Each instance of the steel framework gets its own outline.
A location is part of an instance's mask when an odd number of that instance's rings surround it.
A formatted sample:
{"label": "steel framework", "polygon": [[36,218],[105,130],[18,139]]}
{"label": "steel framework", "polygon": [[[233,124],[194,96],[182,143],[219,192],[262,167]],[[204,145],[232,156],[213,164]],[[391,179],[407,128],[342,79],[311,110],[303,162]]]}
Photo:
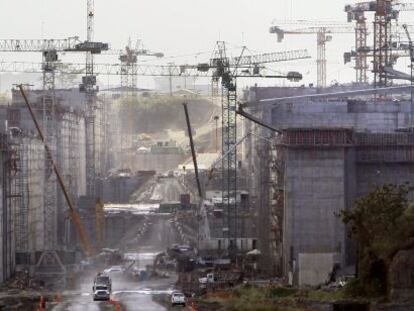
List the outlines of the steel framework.
{"label": "steel framework", "polygon": [[132,47],[131,39],[129,39],[128,44],[124,50],[120,51],[119,59],[121,63],[120,71],[121,79],[121,87],[126,91],[128,96],[136,97],[137,80],[138,72],[137,66],[138,64],[138,57],[155,57],[160,58],[164,56],[163,53],[155,53],[143,48],[141,40],[137,40],[135,47]]}
{"label": "steel framework", "polygon": [[[235,77],[255,77],[259,78],[265,76],[259,71],[263,71],[264,67],[259,65],[266,63],[274,63],[288,61],[308,59],[311,58],[306,49],[283,52],[269,53],[259,55],[254,57],[250,56],[245,56],[239,60],[244,64],[238,66],[239,71],[235,73]],[[211,70],[216,70],[217,67],[202,63],[197,65],[176,65],[172,64],[166,65],[153,65],[137,64],[136,76],[175,77],[212,77]],[[41,64],[33,62],[4,62],[0,61],[0,72],[44,73]],[[108,63],[94,63],[94,75],[115,75],[117,76],[122,74],[121,65]],[[56,71],[65,74],[76,74],[86,71],[85,64],[77,63],[65,63],[65,67],[57,66]],[[236,58],[231,58],[231,64],[236,64]]]}
{"label": "steel framework", "polygon": [[6,134],[2,134],[0,137],[0,149],[2,160],[2,178],[3,182],[2,189],[3,193],[2,204],[2,218],[1,227],[2,235],[1,239],[2,245],[2,267],[3,279],[5,280],[9,278],[13,271],[12,270],[13,263],[15,259],[14,234],[14,219],[13,215],[22,199],[21,186],[21,153],[20,146],[15,144],[9,144],[8,138]]}
{"label": "steel framework", "polygon": [[[95,144],[94,140],[95,136],[95,128],[96,82],[96,77],[94,73],[94,55],[89,50],[86,54],[86,60],[85,67],[86,71],[82,81],[85,92],[86,100],[85,134],[86,142],[86,177],[87,195],[94,197],[96,192],[95,185],[96,174],[95,167]],[[87,0],[87,42],[92,42],[94,33],[94,0]]]}
{"label": "steel framework", "polygon": [[355,31],[355,45],[356,49],[355,66],[354,68],[356,72],[356,83],[368,83],[368,77],[367,72],[368,68],[367,51],[366,53],[368,31],[367,27],[365,13],[361,12],[355,15],[356,24]]}
{"label": "steel framework", "polygon": [[377,0],[377,6],[375,14],[374,27],[374,56],[373,63],[374,81],[374,85],[379,87],[386,86],[390,83],[387,77],[384,73],[384,68],[391,65],[390,61],[391,33],[391,24],[388,12],[388,8],[391,4],[391,0]]}
{"label": "steel framework", "polygon": [[[212,78],[214,83],[221,79],[222,93],[222,154],[227,154],[227,156],[222,158],[222,201],[225,207],[226,222],[223,226],[223,232],[226,227],[230,251],[237,249],[237,225],[236,227],[237,215],[236,195],[237,187],[237,151],[232,147],[236,144],[237,136],[236,111],[237,109],[237,90],[236,81],[232,73],[230,66],[230,61],[226,54],[226,47],[224,42],[220,41],[216,44],[216,48],[210,63],[211,67],[216,68]],[[243,60],[240,56],[239,61]]]}
{"label": "steel framework", "polygon": [[398,20],[400,11],[409,11],[414,10],[414,3],[407,2],[396,0],[373,0],[371,1],[361,2],[351,5],[345,6],[345,11],[348,15],[348,21],[355,20],[357,21],[356,61],[357,77],[357,82],[363,82],[367,81],[367,72],[366,67],[368,54],[372,50],[365,45],[366,37],[366,20],[364,16],[364,12],[375,12],[374,23],[374,46],[372,52],[373,60],[374,86],[379,87],[390,85],[391,79],[387,78],[386,68],[392,68],[395,58],[392,50],[392,35],[393,27],[392,22]]}

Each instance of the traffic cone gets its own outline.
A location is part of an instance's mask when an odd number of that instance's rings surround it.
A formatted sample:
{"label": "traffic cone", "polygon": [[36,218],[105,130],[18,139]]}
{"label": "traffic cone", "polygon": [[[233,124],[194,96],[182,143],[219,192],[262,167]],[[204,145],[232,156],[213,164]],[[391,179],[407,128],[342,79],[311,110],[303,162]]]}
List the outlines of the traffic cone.
{"label": "traffic cone", "polygon": [[46,307],[46,303],[44,297],[42,296],[41,295],[39,305],[39,309],[37,310],[41,311],[44,311]]}

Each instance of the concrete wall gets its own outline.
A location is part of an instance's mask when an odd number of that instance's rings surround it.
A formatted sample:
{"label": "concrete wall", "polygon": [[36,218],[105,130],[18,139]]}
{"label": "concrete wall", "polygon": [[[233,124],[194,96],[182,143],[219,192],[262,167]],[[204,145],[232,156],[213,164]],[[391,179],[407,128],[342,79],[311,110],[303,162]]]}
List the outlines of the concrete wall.
{"label": "concrete wall", "polygon": [[337,254],[333,253],[300,253],[298,257],[298,265],[299,269],[298,280],[298,284],[301,286],[315,286],[323,283],[327,281],[330,273],[333,267],[337,260]]}
{"label": "concrete wall", "polygon": [[[355,264],[355,248],[352,242],[346,238],[345,228],[335,214],[341,210],[352,207],[356,198],[369,192],[376,185],[387,183],[400,183],[413,180],[414,172],[412,153],[412,143],[408,140],[390,144],[386,135],[397,135],[395,131],[409,126],[410,103],[397,99],[392,101],[318,100],[300,100],[274,104],[269,114],[262,104],[253,105],[250,111],[265,119],[271,114],[270,123],[277,128],[290,130],[299,129],[306,131],[310,129],[327,130],[351,130],[353,134],[346,138],[353,142],[319,144],[315,141],[306,146],[300,142],[293,146],[288,143],[278,146],[276,160],[282,172],[284,199],[283,248],[283,266],[285,276],[290,271],[295,271],[295,283],[303,282],[300,278],[304,275],[298,262],[300,256],[316,254],[338,254],[338,262],[343,266]],[[253,88],[247,97],[250,103],[257,104],[259,99],[317,93],[315,89],[297,88]],[[254,151],[250,155],[247,151],[245,156],[253,175],[250,185],[259,194],[258,168],[271,165],[262,158],[256,156],[258,163],[254,164]],[[371,136],[375,133],[382,134],[377,142],[362,143],[354,140],[353,135],[364,133]],[[313,271],[315,282],[321,280],[317,275],[326,274],[326,267],[320,267],[316,261],[314,268],[321,271]],[[251,147],[244,150],[261,148],[259,142],[253,138],[245,142]]]}
{"label": "concrete wall", "polygon": [[154,170],[161,173],[167,171],[176,169],[179,164],[183,162],[184,158],[184,154],[156,154],[146,153],[144,154],[136,154],[134,157],[134,164],[133,171],[144,170]]}
{"label": "concrete wall", "polygon": [[129,203],[132,195],[138,189],[147,181],[153,176],[151,175],[143,175],[141,176],[132,176],[128,177],[114,176],[102,180],[100,188],[101,192],[100,196],[104,203]]}
{"label": "concrete wall", "polygon": [[345,127],[354,129],[362,132],[366,131],[388,133],[393,132],[397,129],[409,126],[409,112],[410,106],[408,102],[389,102],[385,103],[381,102],[349,102],[345,101],[317,102],[312,101],[310,102],[288,103],[282,103],[275,105],[272,111],[272,124],[277,127],[284,128],[301,128],[324,127]]}
{"label": "concrete wall", "polygon": [[285,196],[284,233],[283,237],[285,272],[298,268],[291,265],[298,261],[299,253],[340,253],[344,251],[345,237],[344,226],[335,214],[346,208],[345,193],[346,178],[345,176],[346,158],[344,150],[339,148],[321,150],[293,148],[286,151],[285,190]]}
{"label": "concrete wall", "polygon": [[412,182],[414,179],[414,167],[413,163],[360,163],[357,167],[356,173],[357,183],[357,196],[360,196],[364,194],[373,189],[373,187],[382,185],[386,183],[401,184],[407,182]]}

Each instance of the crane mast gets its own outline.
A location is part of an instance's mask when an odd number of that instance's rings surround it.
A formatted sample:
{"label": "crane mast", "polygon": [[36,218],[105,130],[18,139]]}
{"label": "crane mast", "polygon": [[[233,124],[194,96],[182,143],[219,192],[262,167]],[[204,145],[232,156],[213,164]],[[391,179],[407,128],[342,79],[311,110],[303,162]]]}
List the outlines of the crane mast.
{"label": "crane mast", "polygon": [[356,48],[355,66],[356,82],[365,84],[368,83],[368,77],[367,73],[368,67],[367,51],[366,53],[368,31],[366,19],[364,12],[359,12],[354,18],[356,22],[355,31],[355,50]]}
{"label": "crane mast", "polygon": [[[128,45],[120,53],[119,58],[121,66],[120,77],[121,75],[121,86],[122,90],[126,96],[121,112],[123,119],[126,118],[126,124],[127,132],[121,138],[121,150],[127,150],[132,148],[133,142],[134,116],[133,107],[137,102],[137,65],[139,56],[146,57],[163,57],[163,53],[154,53],[141,47],[141,41],[137,40],[134,48],[131,43],[131,39],[128,39]],[[133,154],[129,153],[128,161],[124,161],[125,168],[132,164],[134,160]]]}
{"label": "crane mast", "polygon": [[[82,81],[84,88],[86,100],[85,136],[86,140],[86,177],[87,195],[93,197],[96,195],[95,182],[96,177],[95,148],[95,118],[96,88],[95,90],[96,82],[96,77],[94,74],[94,56],[89,50],[86,54],[86,71]],[[87,0],[87,42],[92,42],[94,33],[94,0]]]}
{"label": "crane mast", "polygon": [[[253,74],[259,75],[260,71],[259,64],[281,61],[286,61],[295,57],[285,57],[275,54],[264,54],[251,57],[247,56],[243,56],[244,48],[240,57],[236,58],[229,58],[227,54],[225,42],[218,41],[211,60],[210,61],[210,68],[213,69],[212,78],[213,85],[221,82],[222,122],[222,157],[221,161],[222,167],[222,203],[224,208],[223,227],[223,234],[227,237],[229,254],[233,259],[237,251],[238,225],[237,190],[237,151],[235,147],[237,143],[237,79],[239,69],[245,67],[242,72],[252,74],[250,70],[252,70]],[[307,58],[304,54],[301,58]]]}
{"label": "crane mast", "polygon": [[158,52],[153,52],[143,48],[141,48],[141,40],[136,41],[135,47],[133,47],[131,43],[131,39],[129,39],[127,45],[124,50],[119,51],[119,59],[121,63],[121,88],[126,92],[128,97],[136,97],[135,89],[137,88],[137,73],[138,57],[151,57],[162,58],[165,54]]}
{"label": "crane mast", "polygon": [[380,87],[389,85],[389,81],[384,73],[384,68],[391,65],[390,61],[391,31],[391,22],[388,11],[391,6],[391,0],[377,0],[377,3],[374,20],[374,59],[373,63],[374,81],[374,86],[378,86]]}
{"label": "crane mast", "polygon": [[226,47],[224,41],[217,41],[216,48],[213,57],[210,62],[211,66],[215,68],[212,79],[216,83],[221,80],[222,94],[222,154],[228,154],[222,160],[222,201],[224,206],[225,214],[223,227],[223,231],[227,231],[228,248],[231,253],[237,249],[237,207],[236,203],[237,191],[237,151],[231,147],[236,143],[237,137],[236,111],[237,109],[237,90],[236,81],[233,76],[230,67],[230,61],[226,54]]}

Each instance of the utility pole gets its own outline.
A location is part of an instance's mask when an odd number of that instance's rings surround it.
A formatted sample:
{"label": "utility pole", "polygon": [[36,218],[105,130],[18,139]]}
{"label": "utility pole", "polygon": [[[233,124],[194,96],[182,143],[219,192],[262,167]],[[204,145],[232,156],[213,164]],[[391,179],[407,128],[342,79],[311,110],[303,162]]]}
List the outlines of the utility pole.
{"label": "utility pole", "polygon": [[[172,73],[170,68],[169,81],[169,94],[172,98],[173,92],[172,77]],[[168,63],[169,66],[171,66],[174,64],[172,63]]]}

